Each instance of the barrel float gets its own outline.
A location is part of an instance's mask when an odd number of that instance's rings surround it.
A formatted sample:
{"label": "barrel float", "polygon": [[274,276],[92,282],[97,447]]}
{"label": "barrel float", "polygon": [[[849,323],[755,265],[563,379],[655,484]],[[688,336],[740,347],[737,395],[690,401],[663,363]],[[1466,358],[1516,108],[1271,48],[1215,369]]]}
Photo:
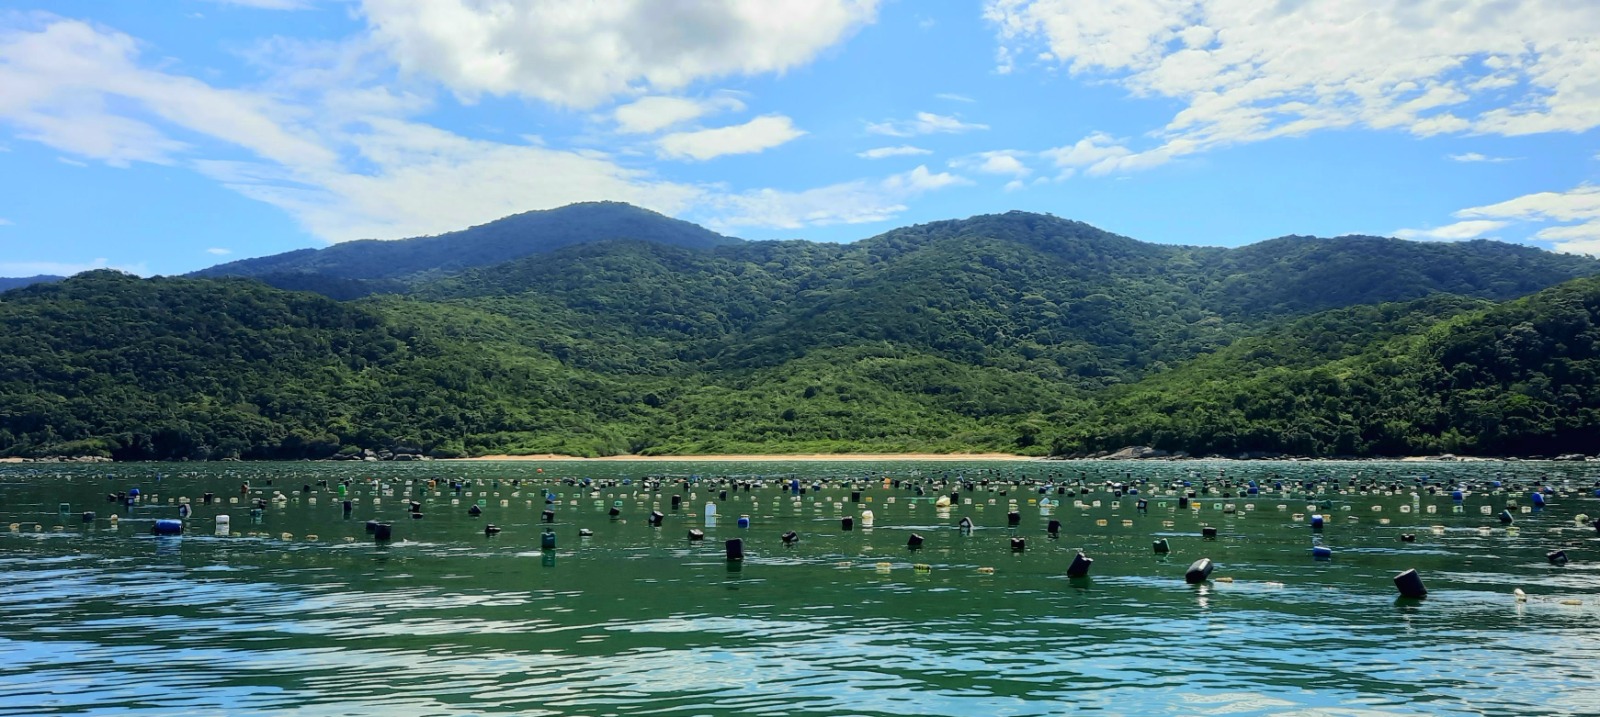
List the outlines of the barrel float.
{"label": "barrel float", "polygon": [[344,500],[342,503],[342,513],[347,517],[353,512],[353,502],[350,500]]}
{"label": "barrel float", "polygon": [[1394,584],[1402,597],[1414,599],[1420,599],[1426,597],[1427,591],[1420,576],[1415,569],[1409,569],[1393,577]]}
{"label": "barrel float", "polygon": [[670,504],[671,510],[676,511],[681,508],[682,500],[682,495],[674,495],[671,497]]}
{"label": "barrel float", "polygon": [[744,560],[743,540],[738,538],[726,540],[725,547],[726,559],[731,562]]}
{"label": "barrel float", "polygon": [[1218,531],[1216,527],[1210,526],[1202,527],[1202,537],[1206,539],[1216,539],[1218,535]]}
{"label": "barrel float", "polygon": [[1140,512],[1148,512],[1148,500],[1142,498],[1136,501],[1136,510]]}
{"label": "barrel float", "polygon": [[1313,514],[1310,520],[1310,524],[1313,530],[1320,530],[1324,527],[1325,519],[1323,515],[1319,514]]}
{"label": "barrel float", "polygon": [[586,528],[580,528],[578,532],[580,538],[588,538],[593,536],[593,530]]}
{"label": "barrel float", "polygon": [[1547,503],[1543,493],[1538,491],[1536,491],[1530,494],[1530,502],[1535,507],[1542,507]]}
{"label": "barrel float", "polygon": [[862,495],[861,491],[852,491],[850,497],[850,502],[855,503],[861,503]]}
{"label": "barrel float", "polygon": [[873,527],[875,522],[875,514],[871,509],[861,511],[860,518],[862,527],[867,528]]}
{"label": "barrel float", "polygon": [[1061,522],[1058,520],[1050,520],[1047,526],[1047,534],[1051,537],[1058,537],[1061,529]]}
{"label": "barrel float", "polygon": [[657,510],[650,513],[647,519],[648,525],[655,527],[661,527],[664,518],[664,514]]}
{"label": "barrel float", "polygon": [[846,516],[841,519],[841,530],[846,531],[851,531],[854,527],[854,518],[850,516]]}
{"label": "barrel float", "polygon": [[493,524],[486,524],[484,530],[485,537],[499,534],[502,531],[499,527]]}
{"label": "barrel float", "polygon": [[1187,509],[1189,506],[1189,501],[1188,497],[1180,496],[1178,500],[1178,509]]}
{"label": "barrel float", "polygon": [[[482,508],[476,505],[471,505],[467,511],[470,516],[479,516],[483,513]],[[420,504],[411,512],[415,513],[420,511]]]}
{"label": "barrel float", "polygon": [[376,542],[389,542],[392,538],[392,524],[386,523],[376,523],[372,531]]}
{"label": "barrel float", "polygon": [[553,523],[555,519],[556,515],[555,511],[547,509],[541,512],[541,518],[542,522],[547,523]]}
{"label": "barrel float", "polygon": [[1012,537],[1010,540],[1010,544],[1012,552],[1017,553],[1024,552],[1026,548],[1026,539],[1021,537]]}
{"label": "barrel float", "polygon": [[1185,574],[1185,579],[1187,584],[1199,584],[1204,582],[1209,579],[1214,567],[1213,561],[1208,558],[1202,558],[1192,563]]}
{"label": "barrel float", "polygon": [[780,536],[785,545],[792,545],[798,541],[799,537],[798,533],[792,530],[784,533]]}
{"label": "barrel float", "polygon": [[1498,517],[1502,524],[1509,525],[1513,523],[1514,521],[1512,514],[1507,510],[1503,510],[1499,512]]}
{"label": "barrel float", "polygon": [[1021,520],[1021,513],[1016,511],[1012,511],[1007,513],[1008,526],[1015,527],[1019,525]]}
{"label": "barrel float", "polygon": [[608,514],[611,518],[616,518],[620,516],[621,512],[620,507],[614,506],[609,509]]}
{"label": "barrel float", "polygon": [[376,520],[370,520],[365,523],[365,529],[367,533],[375,533],[380,522]]}
{"label": "barrel float", "polygon": [[1568,562],[1568,557],[1564,550],[1551,550],[1547,554],[1547,560],[1551,565],[1560,566],[1565,566]]}
{"label": "barrel float", "polygon": [[545,551],[552,551],[556,549],[557,542],[555,533],[550,529],[546,529],[541,536],[541,549]]}
{"label": "barrel float", "polygon": [[1158,539],[1153,542],[1153,549],[1156,554],[1165,554],[1170,553],[1170,547],[1168,541],[1165,539]]}
{"label": "barrel float", "polygon": [[92,511],[87,511],[82,514],[82,522],[87,523],[92,522],[96,520],[96,513]]}
{"label": "barrel float", "polygon": [[213,503],[215,499],[214,493],[210,492],[205,492],[202,496],[202,502],[208,505]]}
{"label": "barrel float", "polygon": [[1399,538],[1401,542],[1411,543],[1416,541],[1416,537],[1414,534],[1406,533],[1400,535]]}
{"label": "barrel float", "polygon": [[1451,499],[1456,502],[1464,502],[1464,492],[1460,490],[1454,490],[1451,494]]}
{"label": "barrel float", "polygon": [[1312,550],[1313,558],[1316,560],[1331,560],[1333,554],[1331,548],[1324,546],[1315,546]]}
{"label": "barrel float", "polygon": [[915,550],[920,548],[924,541],[924,537],[916,533],[911,533],[908,539],[907,545],[909,549]]}
{"label": "barrel float", "polygon": [[1084,553],[1080,551],[1075,556],[1067,570],[1068,577],[1073,578],[1082,578],[1087,576],[1093,563],[1093,559],[1087,557]]}
{"label": "barrel float", "polygon": [[689,541],[702,541],[706,535],[701,529],[689,529],[687,535]]}
{"label": "barrel float", "polygon": [[152,527],[152,533],[156,535],[181,535],[183,532],[183,524],[181,521],[172,519],[161,519],[156,521]]}
{"label": "barrel float", "polygon": [[[973,521],[968,517],[963,517],[958,523],[958,528],[963,532],[971,532],[974,527]],[[1600,530],[1600,522],[1597,522],[1597,530]]]}

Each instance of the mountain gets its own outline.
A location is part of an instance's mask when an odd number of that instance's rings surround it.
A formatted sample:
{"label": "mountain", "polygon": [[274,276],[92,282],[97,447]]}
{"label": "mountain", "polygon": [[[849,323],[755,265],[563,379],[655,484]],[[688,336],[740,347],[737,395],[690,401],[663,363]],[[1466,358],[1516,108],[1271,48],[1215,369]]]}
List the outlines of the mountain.
{"label": "mountain", "polygon": [[36,275],[31,277],[17,278],[0,277],[0,292],[40,283],[46,283],[60,281],[66,277],[51,275]]}
{"label": "mountain", "polygon": [[100,454],[122,459],[315,458],[365,448],[420,451],[442,456],[507,452],[568,454],[987,450],[1074,454],[1140,444],[1195,453],[1284,452],[1309,455],[1388,455],[1445,451],[1482,454],[1580,451],[1597,430],[1594,310],[1600,300],[1600,261],[1495,243],[1423,244],[1374,237],[1284,238],[1236,249],[1149,244],[1057,217],[1016,212],[905,227],[850,244],[720,241],[685,246],[634,236],[606,238],[616,216],[673,222],[620,204],[575,208],[608,217],[593,231],[568,226],[569,244],[496,264],[384,277],[266,266],[261,277],[140,278],[105,270],[0,294],[0,455]]}
{"label": "mountain", "polygon": [[310,273],[325,278],[360,281],[404,279],[450,273],[473,267],[492,265],[581,243],[611,239],[633,239],[695,249],[734,244],[741,240],[719,235],[696,225],[620,202],[593,202],[523,213],[447,234],[390,241],[368,240],[345,242],[321,249],[304,249],[271,256],[230,262],[193,273],[194,277],[243,276],[271,279]]}

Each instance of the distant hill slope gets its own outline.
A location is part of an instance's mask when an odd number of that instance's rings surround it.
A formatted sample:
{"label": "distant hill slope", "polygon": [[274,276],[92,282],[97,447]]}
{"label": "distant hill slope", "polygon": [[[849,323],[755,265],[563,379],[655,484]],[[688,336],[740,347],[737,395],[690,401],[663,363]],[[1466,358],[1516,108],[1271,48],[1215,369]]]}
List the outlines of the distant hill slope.
{"label": "distant hill slope", "polygon": [[60,281],[66,277],[51,275],[34,275],[36,276],[18,278],[0,277],[0,292],[31,285],[39,283],[46,283]]}
{"label": "distant hill slope", "polygon": [[367,240],[346,242],[321,249],[304,249],[271,256],[230,262],[195,272],[194,276],[217,276],[284,277],[296,274],[313,274],[332,279],[357,280],[380,280],[452,273],[470,268],[497,264],[581,243],[618,239],[632,239],[688,248],[706,248],[738,243],[738,239],[723,236],[694,224],[619,202],[592,202],[518,214],[467,229],[434,236],[387,241]]}

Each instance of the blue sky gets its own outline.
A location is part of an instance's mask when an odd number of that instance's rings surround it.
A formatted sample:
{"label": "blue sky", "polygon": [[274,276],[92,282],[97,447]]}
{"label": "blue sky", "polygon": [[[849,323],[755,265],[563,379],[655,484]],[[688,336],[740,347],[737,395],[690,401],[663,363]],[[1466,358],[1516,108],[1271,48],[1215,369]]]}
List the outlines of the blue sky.
{"label": "blue sky", "polygon": [[58,0],[0,8],[0,276],[65,273],[106,265],[146,275],[183,273],[224,261],[361,238],[391,239],[449,231],[510,214],[586,200],[625,200],[745,238],[851,241],[907,224],[1016,209],[1054,213],[1146,241],[1233,246],[1288,234],[1381,234],[1429,242],[1488,237],[1565,251],[1600,254],[1600,18],[1590,0],[1118,0],[598,0],[583,3],[552,0]]}

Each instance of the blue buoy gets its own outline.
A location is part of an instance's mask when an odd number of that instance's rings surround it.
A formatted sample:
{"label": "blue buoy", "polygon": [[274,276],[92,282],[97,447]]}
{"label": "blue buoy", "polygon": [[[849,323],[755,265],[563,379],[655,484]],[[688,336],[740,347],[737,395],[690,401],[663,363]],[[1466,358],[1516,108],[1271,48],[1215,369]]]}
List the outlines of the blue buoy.
{"label": "blue buoy", "polygon": [[1078,552],[1069,566],[1067,572],[1068,578],[1082,578],[1087,576],[1094,561],[1081,552]]}
{"label": "blue buoy", "polygon": [[751,524],[751,519],[747,516],[741,516],[736,520],[738,528],[749,528]]}
{"label": "blue buoy", "polygon": [[1323,546],[1315,546],[1312,550],[1313,557],[1317,560],[1330,560],[1333,554],[1330,548]]}
{"label": "blue buoy", "polygon": [[1531,503],[1535,507],[1543,507],[1546,502],[1543,492],[1534,491],[1530,496]]}
{"label": "blue buoy", "polygon": [[1451,494],[1451,499],[1456,502],[1464,502],[1464,495],[1463,491],[1459,490],[1454,490]]}
{"label": "blue buoy", "polygon": [[156,520],[152,528],[152,533],[156,535],[181,535],[183,532],[183,524],[180,520],[166,519]]}
{"label": "blue buoy", "polygon": [[1427,591],[1419,575],[1415,569],[1409,569],[1397,575],[1393,579],[1396,587],[1402,597],[1414,599],[1426,598]]}
{"label": "blue buoy", "polygon": [[192,514],[192,509],[189,504],[182,504],[179,508],[178,512],[180,519],[188,519]]}
{"label": "blue buoy", "polygon": [[1202,558],[1192,563],[1186,572],[1185,577],[1186,583],[1191,584],[1199,584],[1204,582],[1209,579],[1214,567],[1212,560],[1208,558]]}
{"label": "blue buoy", "polygon": [[1502,524],[1511,525],[1514,521],[1512,514],[1507,510],[1502,510],[1498,515],[1499,519]]}
{"label": "blue buoy", "polygon": [[551,529],[547,529],[541,536],[541,549],[547,551],[551,551],[556,549],[556,534]]}
{"label": "blue buoy", "polygon": [[1311,527],[1315,530],[1320,530],[1324,527],[1325,519],[1321,514],[1313,514],[1311,517]]}

